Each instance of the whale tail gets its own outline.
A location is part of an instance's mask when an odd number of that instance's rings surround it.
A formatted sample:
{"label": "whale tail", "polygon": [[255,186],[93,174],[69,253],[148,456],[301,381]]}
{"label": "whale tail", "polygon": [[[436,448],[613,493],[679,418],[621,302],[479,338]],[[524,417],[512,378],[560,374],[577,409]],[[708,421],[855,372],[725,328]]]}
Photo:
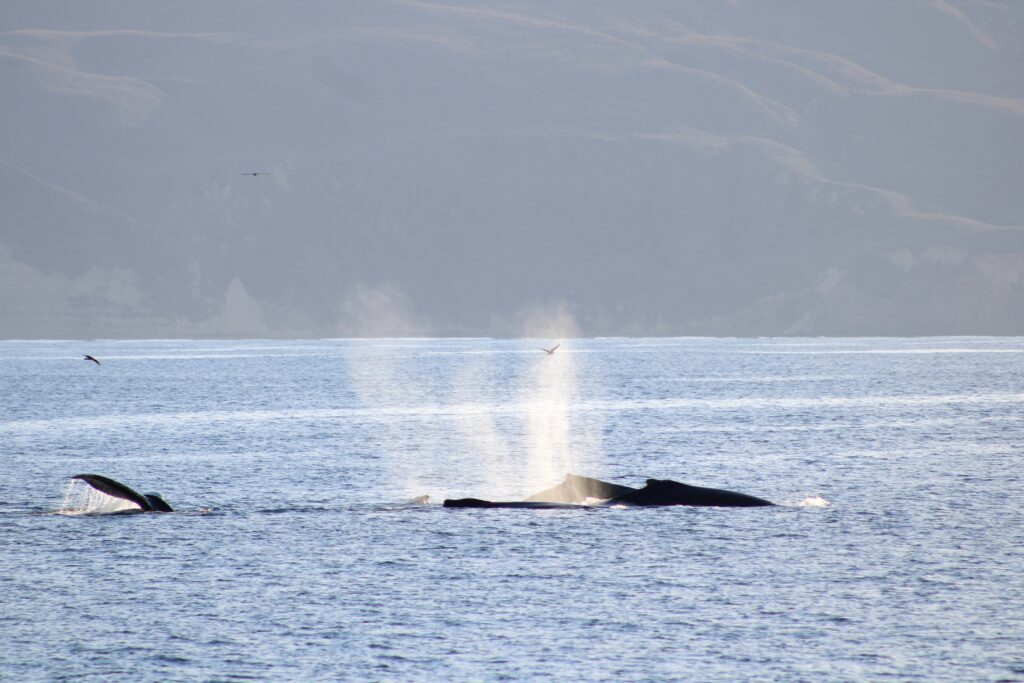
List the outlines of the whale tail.
{"label": "whale tail", "polygon": [[172,512],[172,508],[157,494],[140,494],[129,487],[105,476],[93,474],[79,474],[71,478],[83,481],[91,487],[107,495],[131,502],[145,512]]}
{"label": "whale tail", "polygon": [[173,508],[157,493],[145,493],[143,495],[151,505],[152,511],[159,512],[173,512]]}

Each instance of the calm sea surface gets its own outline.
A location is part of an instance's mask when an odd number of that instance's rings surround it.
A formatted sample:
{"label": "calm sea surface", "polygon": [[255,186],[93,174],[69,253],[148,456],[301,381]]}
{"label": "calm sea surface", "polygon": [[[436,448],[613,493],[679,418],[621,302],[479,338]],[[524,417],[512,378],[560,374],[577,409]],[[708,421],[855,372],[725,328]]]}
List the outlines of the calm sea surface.
{"label": "calm sea surface", "polygon": [[[1024,338],[932,338],[928,339],[567,339],[552,357],[538,350],[552,340],[99,341],[0,342],[0,680],[189,681],[276,680],[987,681],[1024,679]],[[636,486],[649,477],[738,490],[781,503],[778,508],[518,510],[443,509],[444,497],[518,499],[559,482],[567,471]],[[77,473],[99,473],[164,496],[176,513],[142,515],[57,514]],[[408,505],[407,500],[429,493],[431,505]]]}

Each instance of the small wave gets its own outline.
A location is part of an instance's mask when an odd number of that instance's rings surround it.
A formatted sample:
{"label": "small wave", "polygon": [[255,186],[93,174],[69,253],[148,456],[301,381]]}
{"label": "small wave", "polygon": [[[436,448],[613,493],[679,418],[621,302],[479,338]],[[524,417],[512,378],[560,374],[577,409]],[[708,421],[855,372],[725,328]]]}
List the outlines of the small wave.
{"label": "small wave", "polygon": [[324,506],[289,506],[285,507],[280,507],[256,509],[252,510],[252,513],[274,515],[280,514],[303,513],[313,513],[336,512],[344,508]]}
{"label": "small wave", "polygon": [[805,498],[797,504],[797,507],[804,507],[819,508],[830,507],[831,505],[830,501],[818,495],[813,495]]}

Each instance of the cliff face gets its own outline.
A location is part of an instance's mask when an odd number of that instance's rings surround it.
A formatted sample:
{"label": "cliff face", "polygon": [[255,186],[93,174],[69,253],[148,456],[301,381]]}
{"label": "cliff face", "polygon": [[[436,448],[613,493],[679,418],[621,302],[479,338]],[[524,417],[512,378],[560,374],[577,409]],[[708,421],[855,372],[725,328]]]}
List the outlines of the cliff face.
{"label": "cliff face", "polygon": [[144,0],[131,4],[6,2],[0,12],[0,206],[0,337],[520,334],[538,310],[569,316],[581,334],[1024,334],[1024,69],[1024,9],[997,2],[647,2],[612,11],[587,2],[549,3],[197,3],[186,8]]}

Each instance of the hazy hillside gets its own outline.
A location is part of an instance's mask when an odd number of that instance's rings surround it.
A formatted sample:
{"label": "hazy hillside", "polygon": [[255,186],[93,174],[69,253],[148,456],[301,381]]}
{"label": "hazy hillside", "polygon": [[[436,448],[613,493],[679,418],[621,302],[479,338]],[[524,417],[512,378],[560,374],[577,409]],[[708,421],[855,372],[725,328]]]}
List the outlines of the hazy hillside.
{"label": "hazy hillside", "polygon": [[0,12],[0,337],[421,334],[520,334],[539,312],[570,313],[583,334],[1024,334],[1024,5],[988,0],[626,2],[613,11],[589,2],[189,2],[48,2],[5,0]]}

